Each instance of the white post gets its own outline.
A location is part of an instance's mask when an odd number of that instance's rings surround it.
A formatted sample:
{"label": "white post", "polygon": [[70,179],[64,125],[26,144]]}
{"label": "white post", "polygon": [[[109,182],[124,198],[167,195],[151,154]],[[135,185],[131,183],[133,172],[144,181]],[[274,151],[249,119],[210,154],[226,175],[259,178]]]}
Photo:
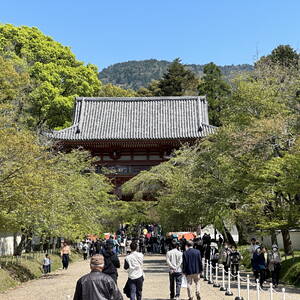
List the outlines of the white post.
{"label": "white post", "polygon": [[231,291],[231,272],[229,268],[228,270],[228,284],[227,291],[225,293],[226,296],[232,296],[233,294]]}
{"label": "white post", "polygon": [[216,287],[220,287],[218,276],[219,267],[217,263],[216,265],[215,280],[214,285],[212,286]]}
{"label": "white post", "polygon": [[213,272],[212,268],[212,264],[210,261],[210,267],[209,282],[207,283],[212,284],[213,284],[213,283],[212,274],[213,276],[212,272]]}
{"label": "white post", "polygon": [[225,284],[225,270],[223,265],[222,267],[222,285],[220,289],[220,291],[226,291]]}
{"label": "white post", "polygon": [[273,300],[273,285],[274,284],[270,283],[270,300]]}
{"label": "white post", "polygon": [[259,279],[256,280],[257,286],[256,284],[257,296],[257,300],[260,300],[260,290]]}
{"label": "white post", "polygon": [[206,281],[208,281],[209,277],[208,279],[208,275],[209,269],[208,260],[206,260]]}
{"label": "white post", "polygon": [[240,279],[240,273],[238,270],[237,274],[237,278],[238,288],[238,299],[241,300],[242,298],[241,299],[241,294]]}
{"label": "white post", "polygon": [[286,300],[285,289],[286,288],[282,288],[282,300]]}
{"label": "white post", "polygon": [[250,277],[251,276],[247,275],[247,300],[250,300]]}

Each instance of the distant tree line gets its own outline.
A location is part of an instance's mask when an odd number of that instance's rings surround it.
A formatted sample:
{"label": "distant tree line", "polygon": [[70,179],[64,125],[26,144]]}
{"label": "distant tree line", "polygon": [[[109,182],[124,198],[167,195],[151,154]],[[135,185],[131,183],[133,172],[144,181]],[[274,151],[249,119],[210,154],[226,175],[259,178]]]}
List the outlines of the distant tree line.
{"label": "distant tree line", "polygon": [[[153,81],[160,80],[167,71],[171,63],[171,62],[163,60],[149,59],[150,60],[132,61],[114,64],[104,69],[99,72],[99,77],[102,82],[117,85],[125,89],[129,89],[138,90],[139,88],[146,87]],[[253,70],[253,66],[248,64],[242,64],[240,65],[231,65],[219,66],[222,74],[225,78],[228,81],[239,73],[246,72]],[[184,66],[190,70],[199,78],[203,76],[205,65],[188,64]]]}

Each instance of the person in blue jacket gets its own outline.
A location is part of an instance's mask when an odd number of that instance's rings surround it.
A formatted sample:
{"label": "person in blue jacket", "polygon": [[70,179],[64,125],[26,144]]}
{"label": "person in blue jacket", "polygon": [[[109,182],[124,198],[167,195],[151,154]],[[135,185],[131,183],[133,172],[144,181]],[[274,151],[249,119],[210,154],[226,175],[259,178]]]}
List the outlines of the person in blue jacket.
{"label": "person in blue jacket", "polygon": [[196,290],[196,296],[197,300],[201,300],[200,293],[200,274],[202,271],[202,266],[201,255],[199,250],[193,248],[194,243],[190,240],[186,242],[186,250],[183,254],[183,274],[185,274],[187,281],[187,291],[189,299],[190,300],[194,299],[193,298],[193,283],[195,284]]}
{"label": "person in blue jacket", "polygon": [[265,257],[266,249],[263,247],[258,246],[253,255],[253,269],[256,281],[258,278],[260,283],[261,288],[263,288],[263,283],[265,282],[266,276],[266,262]]}

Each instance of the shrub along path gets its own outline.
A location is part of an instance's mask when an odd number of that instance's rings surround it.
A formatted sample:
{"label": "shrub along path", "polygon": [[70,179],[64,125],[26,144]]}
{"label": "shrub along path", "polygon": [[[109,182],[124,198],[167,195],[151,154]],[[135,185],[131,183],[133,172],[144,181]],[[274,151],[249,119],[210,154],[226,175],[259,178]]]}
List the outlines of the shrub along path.
{"label": "shrub along path", "polygon": [[[69,295],[71,300],[72,299],[77,279],[88,272],[89,272],[89,265],[87,261],[74,262],[67,271],[63,270],[57,271],[50,275],[24,284],[4,294],[0,294],[1,300],[67,300]],[[164,256],[145,256],[145,280],[143,296],[143,300],[157,299],[162,300],[169,299],[168,282],[168,270],[166,265]],[[233,300],[236,295],[232,297],[225,296],[223,292],[221,292],[205,282],[201,280],[201,294],[203,300]],[[122,268],[119,272],[119,278],[118,282],[120,289],[122,289],[127,279],[127,274]],[[295,300],[299,299],[299,294],[290,294],[287,300],[291,299]],[[182,295],[181,299],[187,299],[187,293],[185,287],[182,291]],[[269,294],[265,292],[265,295],[261,297],[261,300],[265,300],[269,299]],[[256,299],[255,295],[253,290],[251,299]],[[274,300],[281,299],[280,297],[274,297]],[[124,259],[121,258],[122,267]],[[123,299],[127,299],[125,295]],[[245,295],[243,295],[245,300]]]}

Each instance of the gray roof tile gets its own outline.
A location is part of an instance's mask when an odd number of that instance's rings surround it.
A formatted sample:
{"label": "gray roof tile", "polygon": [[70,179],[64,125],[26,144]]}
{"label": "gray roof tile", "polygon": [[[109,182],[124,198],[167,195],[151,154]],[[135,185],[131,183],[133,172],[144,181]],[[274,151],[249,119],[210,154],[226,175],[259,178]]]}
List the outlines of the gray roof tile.
{"label": "gray roof tile", "polygon": [[58,131],[53,131],[51,137],[57,140],[83,141],[102,140],[120,140],[171,139],[184,139],[204,137],[214,132],[215,127],[208,124],[208,111],[207,102],[205,97],[191,96],[184,96],[180,97],[154,97],[132,98],[77,98],[74,116],[74,121],[71,127]]}

